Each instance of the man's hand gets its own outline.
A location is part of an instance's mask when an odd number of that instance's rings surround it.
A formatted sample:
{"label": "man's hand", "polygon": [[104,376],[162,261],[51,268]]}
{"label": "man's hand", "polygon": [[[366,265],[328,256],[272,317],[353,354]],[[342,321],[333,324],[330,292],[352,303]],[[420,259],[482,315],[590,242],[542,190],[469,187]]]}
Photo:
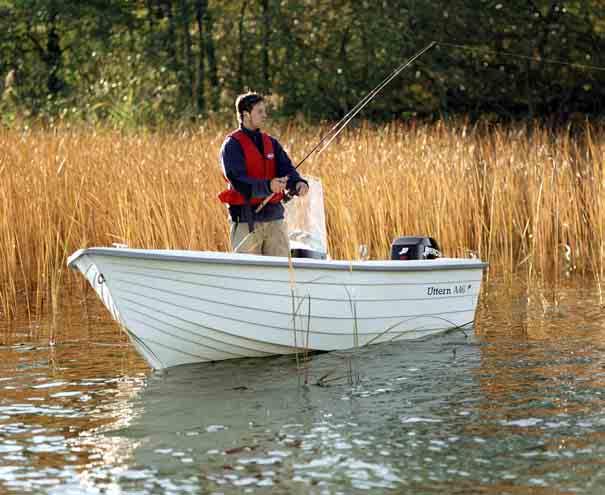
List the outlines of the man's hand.
{"label": "man's hand", "polygon": [[288,177],[278,177],[280,178],[275,178],[270,181],[270,189],[272,193],[279,193],[284,192],[286,188],[287,178]]}
{"label": "man's hand", "polygon": [[305,196],[308,192],[309,188],[307,184],[303,181],[299,181],[296,185],[296,189],[297,195],[301,196]]}

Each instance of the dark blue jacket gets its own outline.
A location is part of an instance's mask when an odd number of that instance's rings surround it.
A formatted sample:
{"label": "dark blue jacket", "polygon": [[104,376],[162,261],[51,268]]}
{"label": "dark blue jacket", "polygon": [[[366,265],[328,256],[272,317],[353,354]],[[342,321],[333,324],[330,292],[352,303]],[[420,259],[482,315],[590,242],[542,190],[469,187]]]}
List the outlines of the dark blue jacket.
{"label": "dark blue jacket", "polygon": [[[269,180],[253,178],[247,175],[243,149],[240,144],[235,138],[228,136],[225,140],[220,151],[220,159],[224,174],[236,190],[246,197],[268,197],[271,193]],[[238,222],[265,222],[284,218],[284,208],[282,203],[267,203],[259,213],[255,213],[251,207],[230,205],[229,210],[232,220]],[[300,176],[294,167],[289,157],[277,140],[271,137],[276,163],[276,177],[288,176],[287,189],[291,192],[296,192],[296,183],[300,181],[306,182]],[[252,131],[242,126],[239,128],[250,137],[264,157],[261,131]]]}

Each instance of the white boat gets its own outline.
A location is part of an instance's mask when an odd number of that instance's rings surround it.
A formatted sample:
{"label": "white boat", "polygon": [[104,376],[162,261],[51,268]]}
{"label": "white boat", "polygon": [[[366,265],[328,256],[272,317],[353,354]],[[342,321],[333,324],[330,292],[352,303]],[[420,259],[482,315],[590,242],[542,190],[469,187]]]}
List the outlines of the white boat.
{"label": "white boat", "polygon": [[404,339],[415,339],[450,329],[473,325],[485,263],[477,259],[444,258],[421,260],[347,261],[324,259],[273,257],[220,252],[161,250],[97,247],[79,250],[68,259],[68,266],[78,270],[84,275],[110,312],[126,331],[135,347],[153,368],[159,369],[191,363],[312,351],[341,350]]}

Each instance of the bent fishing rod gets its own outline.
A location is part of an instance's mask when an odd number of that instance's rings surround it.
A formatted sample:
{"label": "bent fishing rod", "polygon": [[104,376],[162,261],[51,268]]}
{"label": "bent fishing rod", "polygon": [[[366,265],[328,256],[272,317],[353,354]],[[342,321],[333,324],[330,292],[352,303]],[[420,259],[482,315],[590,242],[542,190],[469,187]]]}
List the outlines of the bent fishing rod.
{"label": "bent fishing rod", "polygon": [[[355,116],[371,101],[379,94],[382,89],[386,86],[405,69],[421,56],[435,46],[437,42],[433,41],[405,62],[395,69],[373,89],[368,93],[339,121],[335,124],[303,158],[295,167],[295,171],[314,153],[321,154],[344,129]],[[271,193],[255,210],[256,213],[260,212],[269,201],[273,198],[276,193]]]}

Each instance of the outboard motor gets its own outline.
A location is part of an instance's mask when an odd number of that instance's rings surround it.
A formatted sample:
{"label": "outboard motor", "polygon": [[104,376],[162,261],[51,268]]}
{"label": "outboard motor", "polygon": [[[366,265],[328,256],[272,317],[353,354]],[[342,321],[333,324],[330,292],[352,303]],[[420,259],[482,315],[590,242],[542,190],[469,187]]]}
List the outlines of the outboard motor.
{"label": "outboard motor", "polygon": [[441,257],[441,253],[436,240],[430,237],[410,236],[400,237],[394,240],[391,245],[391,260],[416,260],[435,259]]}
{"label": "outboard motor", "polygon": [[304,245],[300,245],[291,241],[290,244],[290,254],[292,258],[302,258],[323,259],[327,259],[326,253],[312,249],[311,249]]}

